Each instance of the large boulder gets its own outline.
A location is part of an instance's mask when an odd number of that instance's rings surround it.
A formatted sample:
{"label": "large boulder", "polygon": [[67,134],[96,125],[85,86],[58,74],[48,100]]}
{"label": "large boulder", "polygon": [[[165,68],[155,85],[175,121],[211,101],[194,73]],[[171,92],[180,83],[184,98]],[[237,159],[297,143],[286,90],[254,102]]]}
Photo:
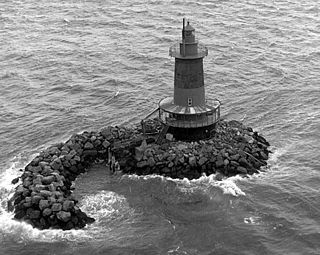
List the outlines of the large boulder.
{"label": "large boulder", "polygon": [[49,206],[49,201],[47,200],[43,200],[43,199],[39,201],[39,209],[42,211],[46,208],[50,207]]}
{"label": "large boulder", "polygon": [[58,219],[64,222],[68,222],[71,218],[71,214],[70,212],[60,211],[56,214]]}
{"label": "large boulder", "polygon": [[63,202],[63,206],[62,207],[63,211],[67,211],[65,212],[71,211],[74,207],[74,201],[68,200],[67,200]]}
{"label": "large boulder", "polygon": [[57,212],[62,210],[62,207],[61,203],[53,203],[51,207],[51,208],[53,212]]}

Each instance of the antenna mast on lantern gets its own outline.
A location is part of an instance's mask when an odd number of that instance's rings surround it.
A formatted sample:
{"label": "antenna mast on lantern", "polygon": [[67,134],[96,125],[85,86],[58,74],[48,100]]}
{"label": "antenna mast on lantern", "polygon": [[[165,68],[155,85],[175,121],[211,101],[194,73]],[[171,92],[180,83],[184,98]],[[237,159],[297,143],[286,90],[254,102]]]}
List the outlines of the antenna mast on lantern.
{"label": "antenna mast on lantern", "polygon": [[183,49],[183,56],[185,56],[185,18],[183,18],[183,24],[182,35]]}

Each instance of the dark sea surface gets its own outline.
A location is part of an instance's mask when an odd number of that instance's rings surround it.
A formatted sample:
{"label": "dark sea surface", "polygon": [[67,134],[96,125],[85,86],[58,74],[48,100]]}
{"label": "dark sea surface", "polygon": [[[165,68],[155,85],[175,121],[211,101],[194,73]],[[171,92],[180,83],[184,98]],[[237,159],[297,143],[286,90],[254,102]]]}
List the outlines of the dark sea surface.
{"label": "dark sea surface", "polygon": [[[199,254],[203,255],[216,254],[320,254],[320,2],[316,0],[236,0],[198,1],[166,0],[161,1],[123,0],[81,0],[37,0],[1,0],[0,6],[0,254],[91,254]],[[196,28],[197,38],[209,48],[209,54],[204,61],[206,92],[207,98],[218,98],[223,102],[222,111],[223,118],[241,120],[265,136],[272,145],[272,153],[267,170],[248,178],[231,178],[217,182],[213,175],[191,181],[166,178],[158,176],[109,176],[103,167],[95,166],[77,180],[75,193],[79,198],[82,209],[97,220],[82,230],[65,231],[53,230],[39,231],[24,223],[12,221],[13,215],[6,211],[8,197],[13,193],[12,179],[21,174],[20,170],[41,150],[56,142],[66,141],[72,134],[86,130],[96,130],[109,125],[132,125],[153,110],[161,98],[172,95],[174,60],[168,56],[168,47],[180,39],[183,16]]]}

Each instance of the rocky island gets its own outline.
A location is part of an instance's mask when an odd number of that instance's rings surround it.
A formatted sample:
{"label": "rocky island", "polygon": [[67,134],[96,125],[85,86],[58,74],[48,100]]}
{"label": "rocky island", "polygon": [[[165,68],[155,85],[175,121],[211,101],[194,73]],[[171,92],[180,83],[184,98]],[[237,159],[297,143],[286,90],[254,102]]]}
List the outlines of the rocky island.
{"label": "rocky island", "polygon": [[242,123],[234,120],[228,121],[220,118],[220,100],[213,100],[209,102],[205,98],[202,61],[208,52],[204,45],[199,45],[195,38],[194,28],[188,22],[187,27],[183,21],[182,42],[170,48],[170,55],[175,57],[175,66],[174,97],[161,100],[157,109],[141,121],[141,125],[130,128],[119,126],[110,126],[98,131],[92,131],[74,135],[66,142],[53,145],[41,152],[24,168],[21,176],[13,180],[13,184],[17,184],[14,195],[8,202],[8,209],[14,212],[15,219],[24,221],[39,229],[80,229],[95,220],[80,210],[77,199],[72,194],[72,182],[82,173],[90,169],[90,164],[97,163],[107,165],[113,168],[116,161],[122,174],[130,174],[147,175],[154,174],[166,176],[173,178],[183,178],[194,179],[204,175],[216,174],[217,179],[238,175],[244,176],[258,173],[262,166],[266,166],[269,153],[269,144],[264,137]]}

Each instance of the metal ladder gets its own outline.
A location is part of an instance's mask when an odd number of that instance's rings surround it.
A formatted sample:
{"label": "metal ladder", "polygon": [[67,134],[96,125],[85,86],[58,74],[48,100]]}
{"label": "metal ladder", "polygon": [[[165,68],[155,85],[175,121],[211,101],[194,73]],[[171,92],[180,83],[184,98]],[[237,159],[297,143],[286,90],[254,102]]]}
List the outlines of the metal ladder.
{"label": "metal ladder", "polygon": [[159,144],[161,143],[165,136],[169,128],[169,127],[168,125],[164,125],[162,129],[157,138],[156,143]]}

